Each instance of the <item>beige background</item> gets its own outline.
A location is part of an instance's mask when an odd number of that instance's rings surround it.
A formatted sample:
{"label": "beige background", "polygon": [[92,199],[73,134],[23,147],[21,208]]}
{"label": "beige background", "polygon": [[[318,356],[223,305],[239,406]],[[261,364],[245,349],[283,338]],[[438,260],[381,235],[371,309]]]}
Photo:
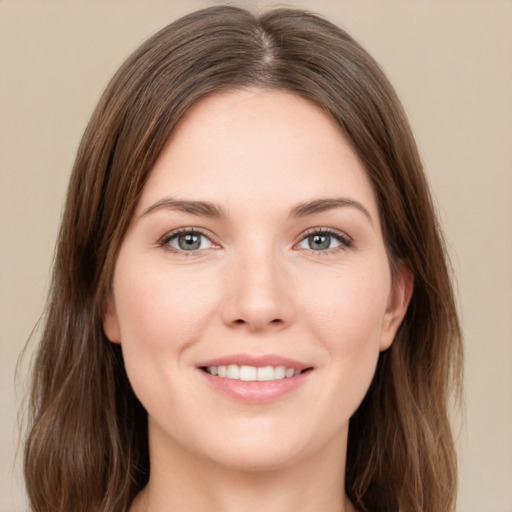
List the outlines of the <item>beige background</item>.
{"label": "beige background", "polygon": [[[459,1],[305,0],[291,1],[286,5],[303,5],[323,13],[347,29],[368,48],[385,69],[400,94],[411,119],[437,199],[458,278],[466,344],[467,367],[466,376],[467,421],[460,435],[461,475],[460,512],[512,512],[512,46],[512,1]],[[14,374],[17,358],[42,309],[65,188],[79,138],[104,85],[123,59],[144,39],[178,15],[211,3],[204,1],[48,1],[0,0],[0,412],[0,512],[25,510],[19,464],[14,462],[18,431],[15,417],[24,392],[26,364],[22,365],[16,387]]]}

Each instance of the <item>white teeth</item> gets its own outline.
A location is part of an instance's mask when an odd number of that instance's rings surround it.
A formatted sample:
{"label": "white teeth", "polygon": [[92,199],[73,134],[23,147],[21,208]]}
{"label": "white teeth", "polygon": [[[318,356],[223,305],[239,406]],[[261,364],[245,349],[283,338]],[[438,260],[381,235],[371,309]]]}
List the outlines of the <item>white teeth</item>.
{"label": "white teeth", "polygon": [[257,379],[257,369],[256,367],[243,365],[240,368],[239,376],[240,380],[247,381],[256,381]]}
{"label": "white teeth", "polygon": [[230,379],[239,379],[239,371],[240,369],[238,365],[233,365],[233,364],[227,366],[227,370],[226,377]]}
{"label": "white teeth", "polygon": [[286,371],[286,367],[284,366],[278,366],[274,368],[274,378],[276,379],[280,379],[285,378]]}
{"label": "white teeth", "polygon": [[299,375],[301,370],[293,368],[288,368],[284,366],[271,366],[257,367],[245,365],[241,365],[229,364],[231,365],[210,366],[205,368],[208,373],[215,376],[231,379],[246,381],[268,381],[284,379]]}
{"label": "white teeth", "polygon": [[260,381],[267,381],[274,380],[274,368],[271,366],[267,366],[265,367],[261,367],[257,369],[257,380]]}

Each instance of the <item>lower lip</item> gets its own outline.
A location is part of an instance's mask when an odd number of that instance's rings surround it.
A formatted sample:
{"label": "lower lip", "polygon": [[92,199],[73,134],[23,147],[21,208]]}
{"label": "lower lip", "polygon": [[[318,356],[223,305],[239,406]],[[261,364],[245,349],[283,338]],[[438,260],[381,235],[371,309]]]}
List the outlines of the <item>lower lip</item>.
{"label": "lower lip", "polygon": [[199,370],[214,389],[239,401],[254,404],[267,403],[278,399],[291,393],[304,384],[310,375],[311,370],[306,371],[296,376],[269,381],[245,381],[214,376],[203,370]]}

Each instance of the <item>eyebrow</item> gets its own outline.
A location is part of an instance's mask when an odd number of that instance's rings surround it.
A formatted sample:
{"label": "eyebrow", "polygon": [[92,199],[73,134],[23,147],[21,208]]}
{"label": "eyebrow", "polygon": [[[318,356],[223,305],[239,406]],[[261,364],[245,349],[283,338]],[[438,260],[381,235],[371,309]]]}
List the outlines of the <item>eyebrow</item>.
{"label": "eyebrow", "polygon": [[[155,211],[166,209],[176,210],[195,215],[222,219],[227,217],[226,212],[219,206],[207,201],[185,200],[180,200],[172,198],[165,198],[158,201],[144,210],[140,217],[147,215]],[[373,220],[368,210],[359,202],[350,198],[326,198],[324,199],[318,199],[298,204],[290,211],[290,217],[303,217],[342,207],[351,207],[356,209],[363,213],[373,226]]]}
{"label": "eyebrow", "polygon": [[303,217],[342,207],[351,207],[356,209],[363,213],[368,219],[373,226],[373,220],[367,208],[366,208],[359,202],[350,198],[325,198],[302,203],[299,204],[292,209],[290,215],[292,217]]}
{"label": "eyebrow", "polygon": [[158,201],[144,210],[140,217],[147,215],[155,211],[166,209],[176,210],[195,215],[217,218],[225,218],[227,215],[222,208],[210,202],[205,201],[181,200],[170,198],[165,198]]}

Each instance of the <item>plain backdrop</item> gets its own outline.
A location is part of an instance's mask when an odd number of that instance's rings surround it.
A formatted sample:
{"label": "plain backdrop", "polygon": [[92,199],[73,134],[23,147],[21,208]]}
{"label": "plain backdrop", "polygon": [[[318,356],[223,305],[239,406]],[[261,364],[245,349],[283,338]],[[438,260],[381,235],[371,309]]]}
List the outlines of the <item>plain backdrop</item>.
{"label": "plain backdrop", "polygon": [[[426,1],[341,0],[292,1],[282,5],[303,6],[322,13],[346,29],[367,48],[382,65],[402,99],[414,129],[438,205],[458,280],[466,347],[466,420],[458,435],[461,469],[459,512],[512,512],[512,2],[504,0]],[[26,510],[19,458],[15,461],[18,433],[17,414],[26,389],[26,369],[37,338],[36,332],[15,382],[15,368],[20,353],[42,310],[48,285],[53,250],[66,187],[76,148],[86,123],[106,83],[119,65],[145,38],[180,15],[216,2],[198,1],[94,1],[0,0],[0,433],[0,512]],[[254,7],[256,2],[231,2]],[[276,3],[259,3],[257,8]]]}

